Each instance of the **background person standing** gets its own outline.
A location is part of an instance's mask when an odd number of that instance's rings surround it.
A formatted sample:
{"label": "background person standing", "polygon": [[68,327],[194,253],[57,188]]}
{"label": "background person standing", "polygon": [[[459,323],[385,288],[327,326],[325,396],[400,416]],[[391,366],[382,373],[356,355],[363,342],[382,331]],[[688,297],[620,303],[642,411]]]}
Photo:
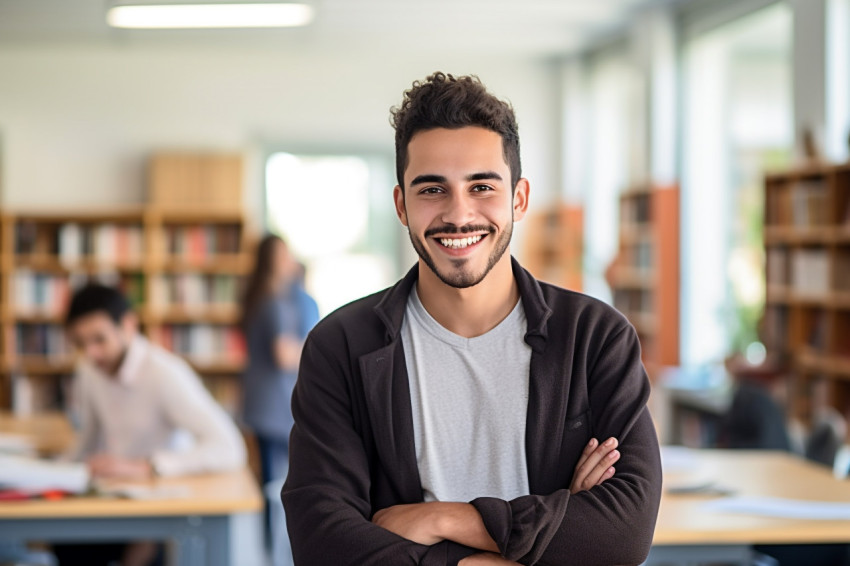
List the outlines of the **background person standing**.
{"label": "background person standing", "polygon": [[286,243],[279,236],[267,235],[258,246],[255,265],[247,285],[243,301],[242,326],[247,343],[248,361],[243,380],[243,420],[253,431],[257,440],[261,462],[263,484],[286,476],[289,434],[293,424],[290,406],[291,395],[295,384],[302,345],[307,334],[319,319],[317,303],[305,291],[303,285],[303,270],[292,255]]}

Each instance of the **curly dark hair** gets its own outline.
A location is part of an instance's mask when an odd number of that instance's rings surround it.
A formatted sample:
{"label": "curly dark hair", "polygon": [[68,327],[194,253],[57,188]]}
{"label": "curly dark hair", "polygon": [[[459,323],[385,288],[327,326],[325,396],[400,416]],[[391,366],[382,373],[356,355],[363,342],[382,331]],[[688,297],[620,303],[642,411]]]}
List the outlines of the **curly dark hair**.
{"label": "curly dark hair", "polygon": [[521,169],[518,127],[512,106],[490,94],[477,76],[473,75],[456,77],[436,71],[423,81],[414,81],[411,89],[404,92],[404,98],[401,105],[391,109],[391,123],[395,130],[396,172],[399,186],[404,187],[403,175],[408,163],[408,145],[413,136],[421,131],[437,128],[457,129],[468,126],[482,127],[497,133],[502,137],[504,158],[511,171],[511,186],[513,190],[521,176]]}

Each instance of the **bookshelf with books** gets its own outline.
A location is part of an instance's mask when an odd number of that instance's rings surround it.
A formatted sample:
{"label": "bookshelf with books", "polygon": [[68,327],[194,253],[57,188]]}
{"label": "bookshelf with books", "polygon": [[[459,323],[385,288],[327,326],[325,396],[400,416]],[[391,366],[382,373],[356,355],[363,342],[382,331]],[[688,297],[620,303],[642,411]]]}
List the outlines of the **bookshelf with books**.
{"label": "bookshelf with books", "polygon": [[243,278],[251,266],[245,240],[249,237],[241,210],[205,212],[200,206],[191,211],[166,210],[155,205],[145,205],[120,211],[78,213],[8,213],[2,217],[0,268],[0,315],[3,338],[0,347],[3,381],[0,409],[19,408],[24,412],[60,408],[65,399],[74,356],[66,340],[62,318],[73,290],[91,280],[119,286],[130,299],[139,315],[142,332],[154,341],[188,359],[223,405],[233,411],[238,404],[238,376],[244,363],[245,349],[238,328],[238,299]]}
{"label": "bookshelf with books", "polygon": [[[149,290],[151,299],[146,317],[151,337],[166,348],[185,357],[203,375],[237,374],[245,360],[245,347],[237,327],[239,314],[238,299],[241,293],[242,281],[249,271],[252,259],[246,250],[248,236],[241,211],[230,212],[222,210],[204,213],[193,211],[159,210],[150,216],[153,224],[151,263],[156,276],[151,279]],[[211,389],[225,391],[224,387]]]}
{"label": "bookshelf with books", "polygon": [[814,391],[825,391],[825,401],[843,413],[850,411],[850,308],[850,165],[814,164],[783,173],[768,175],[765,180],[765,218],[766,300],[762,331],[769,351],[785,355],[791,361],[793,378],[789,410],[792,416],[806,422],[811,416],[816,401]]}
{"label": "bookshelf with books", "polygon": [[636,329],[641,343],[643,359],[652,378],[657,367],[677,365],[679,355],[679,189],[674,187],[635,187],[620,194],[619,246],[617,255],[606,271],[606,278],[611,288],[615,307],[627,317]]}

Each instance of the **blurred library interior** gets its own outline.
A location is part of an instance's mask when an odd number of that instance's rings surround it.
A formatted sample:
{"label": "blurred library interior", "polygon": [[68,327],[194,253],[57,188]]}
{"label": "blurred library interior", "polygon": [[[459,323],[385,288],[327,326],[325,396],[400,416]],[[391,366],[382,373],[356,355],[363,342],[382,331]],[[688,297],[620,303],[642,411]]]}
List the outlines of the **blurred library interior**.
{"label": "blurred library interior", "polygon": [[[637,330],[652,391],[650,408],[661,443],[666,487],[649,564],[850,564],[850,432],[850,0],[427,0],[311,0],[312,20],[299,28],[135,29],[107,21],[107,9],[125,3],[99,0],[0,1],[0,469],[0,548],[21,563],[53,564],[52,542],[90,541],[92,530],[104,529],[106,541],[136,538],[172,540],[165,564],[287,564],[274,539],[282,534],[279,483],[264,483],[258,445],[242,414],[242,376],[248,354],[240,326],[240,301],[260,237],[269,232],[281,236],[303,268],[304,284],[323,317],[342,305],[395,283],[418,259],[394,210],[395,161],[389,112],[412,82],[436,71],[477,75],[494,94],[511,102],[519,120],[524,175],[531,182],[530,213],[515,226],[511,252],[537,278],[599,298],[620,310]],[[245,437],[249,461],[243,473],[163,480],[163,485],[122,486],[108,497],[23,497],[14,487],[16,457],[63,455],[74,440],[75,351],[66,333],[65,314],[73,291],[91,281],[119,287],[132,304],[142,333],[153,343],[185,358]],[[801,558],[757,545],[796,545],[833,551]],[[268,500],[273,544],[264,547],[260,516]],[[74,485],[77,469],[49,469]]]}

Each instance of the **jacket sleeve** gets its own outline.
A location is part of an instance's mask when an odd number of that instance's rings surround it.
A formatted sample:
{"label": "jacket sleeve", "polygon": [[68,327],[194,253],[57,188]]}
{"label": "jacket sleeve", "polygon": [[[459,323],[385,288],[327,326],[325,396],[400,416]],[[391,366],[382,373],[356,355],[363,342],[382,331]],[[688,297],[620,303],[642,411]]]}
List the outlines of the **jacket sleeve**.
{"label": "jacket sleeve", "polygon": [[482,516],[486,527],[505,557],[523,564],[545,566],[562,564],[581,565],[640,564],[645,560],[651,546],[661,494],[661,469],[659,448],[654,427],[646,405],[649,394],[649,384],[641,360],[638,338],[632,326],[627,324],[608,339],[587,375],[594,436],[601,440],[613,436],[618,438],[621,458],[615,465],[616,474],[601,485],[572,495],[566,487],[546,496],[525,496],[509,501],[481,497],[472,502]]}
{"label": "jacket sleeve", "polygon": [[290,439],[290,469],[281,495],[296,566],[374,566],[390,564],[397,565],[454,566],[459,560],[476,552],[470,548],[447,541],[431,546],[420,545],[403,538],[371,522],[370,485],[369,463],[360,437],[354,429],[351,402],[344,378],[345,373],[338,361],[324,353],[313,333],[308,337],[304,347],[292,403],[294,425]]}

